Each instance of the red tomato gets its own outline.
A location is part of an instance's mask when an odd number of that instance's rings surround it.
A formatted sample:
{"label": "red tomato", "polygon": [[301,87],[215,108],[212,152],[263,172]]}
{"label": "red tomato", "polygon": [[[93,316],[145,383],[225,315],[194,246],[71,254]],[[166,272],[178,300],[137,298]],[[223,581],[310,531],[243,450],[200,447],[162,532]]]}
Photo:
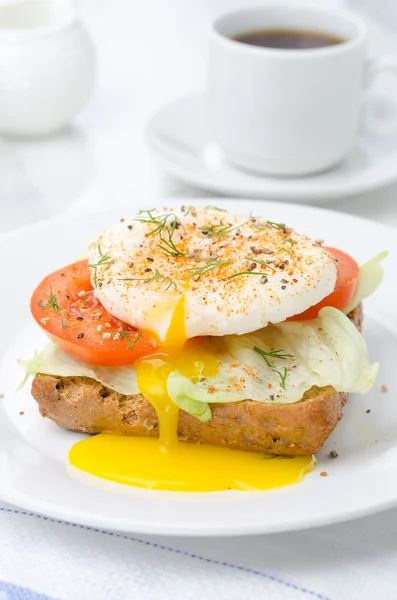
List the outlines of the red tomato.
{"label": "red tomato", "polygon": [[157,343],[135,328],[111,316],[94,296],[94,291],[90,281],[90,271],[87,260],[81,260],[57,271],[44,278],[32,295],[30,307],[34,318],[56,344],[70,355],[79,360],[91,364],[103,366],[118,366],[131,364],[140,357],[155,352]]}
{"label": "red tomato", "polygon": [[337,265],[337,279],[334,291],[329,295],[317,304],[311,307],[299,315],[295,315],[287,320],[303,320],[316,318],[320,309],[327,306],[331,306],[340,309],[346,307],[352,299],[357,285],[359,271],[359,267],[356,261],[347,254],[337,249],[329,247],[323,247],[338,260]]}

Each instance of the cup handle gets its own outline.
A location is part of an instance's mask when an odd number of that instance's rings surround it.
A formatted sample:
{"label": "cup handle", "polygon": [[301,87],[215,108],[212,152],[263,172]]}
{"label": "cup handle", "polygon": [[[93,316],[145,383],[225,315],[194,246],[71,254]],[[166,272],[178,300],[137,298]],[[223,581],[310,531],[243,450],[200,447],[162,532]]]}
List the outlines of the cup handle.
{"label": "cup handle", "polygon": [[[367,130],[371,133],[379,135],[387,135],[393,133],[397,128],[397,104],[385,96],[380,94],[369,92],[367,95],[364,107],[364,123]],[[386,73],[393,75],[397,78],[397,59],[388,55],[383,55],[368,60],[364,72],[364,86],[365,90],[371,89],[379,76]]]}

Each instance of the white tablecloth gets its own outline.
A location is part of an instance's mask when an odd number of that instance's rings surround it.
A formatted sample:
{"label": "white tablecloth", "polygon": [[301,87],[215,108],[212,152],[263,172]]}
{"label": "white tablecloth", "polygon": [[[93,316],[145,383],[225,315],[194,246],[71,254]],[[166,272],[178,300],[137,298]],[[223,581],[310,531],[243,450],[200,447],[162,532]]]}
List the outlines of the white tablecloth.
{"label": "white tablecloth", "polygon": [[224,539],[199,539],[155,538],[108,532],[51,520],[0,503],[0,600],[40,600],[47,598],[62,600],[102,600],[123,599],[172,600],[176,598],[196,600],[239,600],[243,599],[268,600],[395,600],[397,596],[397,510],[349,523],[297,533]]}

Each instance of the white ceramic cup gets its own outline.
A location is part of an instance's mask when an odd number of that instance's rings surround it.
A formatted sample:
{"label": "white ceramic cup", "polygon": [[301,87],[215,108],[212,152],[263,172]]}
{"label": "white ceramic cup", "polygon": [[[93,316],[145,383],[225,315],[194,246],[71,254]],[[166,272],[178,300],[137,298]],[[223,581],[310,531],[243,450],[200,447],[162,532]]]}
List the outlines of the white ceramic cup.
{"label": "white ceramic cup", "polygon": [[[389,57],[367,60],[368,30],[361,19],[343,10],[287,2],[277,0],[252,9],[245,9],[223,15],[214,22],[211,31],[208,83],[208,99],[209,119],[212,135],[228,161],[239,167],[275,175],[305,175],[329,168],[341,161],[354,145],[358,130],[366,91],[380,72],[388,70],[397,75],[396,61]],[[336,45],[313,49],[302,50],[276,49],[252,46],[235,40],[236,36],[260,29],[286,29],[310,31],[336,35],[346,40]],[[390,124],[379,128],[378,134],[390,129]]]}

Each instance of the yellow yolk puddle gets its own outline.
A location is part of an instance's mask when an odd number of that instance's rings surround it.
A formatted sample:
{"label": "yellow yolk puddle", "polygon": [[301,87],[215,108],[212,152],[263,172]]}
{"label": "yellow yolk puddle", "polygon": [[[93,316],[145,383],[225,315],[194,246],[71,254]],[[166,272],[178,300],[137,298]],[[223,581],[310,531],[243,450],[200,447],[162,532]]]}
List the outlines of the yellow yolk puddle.
{"label": "yellow yolk puddle", "polygon": [[205,348],[203,340],[195,339],[186,340],[184,304],[186,299],[182,296],[174,312],[161,353],[141,359],[134,364],[140,393],[153,405],[158,417],[160,434],[159,439],[122,436],[110,434],[99,434],[74,445],[70,451],[69,458],[71,465],[90,474],[119,483],[152,489],[196,492],[219,491],[228,489],[243,490],[264,490],[293,484],[301,481],[304,475],[312,470],[315,463],[313,457],[307,456],[288,459],[272,459],[264,455],[208,446],[179,442],[177,432],[179,409],[168,396],[166,385],[168,375],[175,370],[190,378],[202,376],[211,378],[217,374],[218,366],[217,358]]}

